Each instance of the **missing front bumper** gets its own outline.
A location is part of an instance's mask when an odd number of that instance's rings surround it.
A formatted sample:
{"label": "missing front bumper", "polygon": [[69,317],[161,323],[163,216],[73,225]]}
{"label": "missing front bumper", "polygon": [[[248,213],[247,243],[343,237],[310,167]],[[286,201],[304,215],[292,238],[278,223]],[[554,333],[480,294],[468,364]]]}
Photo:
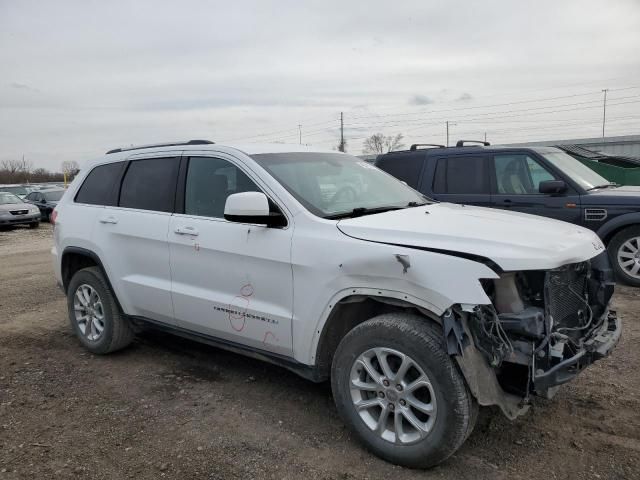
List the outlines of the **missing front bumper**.
{"label": "missing front bumper", "polygon": [[606,320],[601,327],[597,330],[583,343],[583,347],[573,356],[563,360],[546,371],[537,371],[533,379],[533,383],[536,394],[544,396],[550,396],[550,390],[554,387],[569,382],[585,368],[594,362],[609,355],[620,339],[622,329],[620,320],[615,311],[609,311]]}

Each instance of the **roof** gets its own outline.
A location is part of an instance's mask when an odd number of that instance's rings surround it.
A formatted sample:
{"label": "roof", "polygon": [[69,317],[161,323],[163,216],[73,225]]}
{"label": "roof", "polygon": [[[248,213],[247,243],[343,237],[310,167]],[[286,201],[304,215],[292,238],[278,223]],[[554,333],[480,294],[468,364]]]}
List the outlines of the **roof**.
{"label": "roof", "polygon": [[525,149],[539,151],[555,150],[555,147],[537,146],[533,147],[524,146],[498,145],[483,146],[481,145],[471,145],[459,147],[455,146],[440,148],[435,147],[431,148],[425,148],[401,150],[392,151],[384,154],[380,154],[379,157],[383,156],[401,154],[428,154],[439,155],[455,153],[467,153],[487,151],[489,152],[502,150]]}
{"label": "roof", "polygon": [[166,151],[185,151],[220,150],[220,147],[227,148],[232,148],[243,152],[249,155],[257,154],[276,153],[305,152],[315,152],[340,153],[333,150],[315,148],[310,146],[295,144],[266,143],[262,144],[238,144],[240,145],[217,143],[209,142],[201,140],[193,140],[186,142],[174,142],[135,146],[116,148],[107,152],[108,155],[138,153],[143,153],[147,151],[159,150]]}

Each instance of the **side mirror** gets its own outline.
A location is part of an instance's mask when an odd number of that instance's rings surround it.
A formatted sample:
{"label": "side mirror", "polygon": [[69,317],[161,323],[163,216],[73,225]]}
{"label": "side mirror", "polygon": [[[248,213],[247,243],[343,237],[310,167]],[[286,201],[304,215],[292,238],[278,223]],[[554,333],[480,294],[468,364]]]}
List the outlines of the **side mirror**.
{"label": "side mirror", "polygon": [[281,213],[270,213],[269,201],[266,195],[261,192],[243,192],[234,194],[228,196],[225,205],[224,218],[229,221],[243,223],[249,223],[263,225],[271,227],[282,226],[286,225],[286,220]]}
{"label": "side mirror", "polygon": [[539,183],[539,193],[546,194],[559,194],[563,193],[567,190],[567,186],[565,182],[561,180],[549,180],[547,181],[543,181]]}

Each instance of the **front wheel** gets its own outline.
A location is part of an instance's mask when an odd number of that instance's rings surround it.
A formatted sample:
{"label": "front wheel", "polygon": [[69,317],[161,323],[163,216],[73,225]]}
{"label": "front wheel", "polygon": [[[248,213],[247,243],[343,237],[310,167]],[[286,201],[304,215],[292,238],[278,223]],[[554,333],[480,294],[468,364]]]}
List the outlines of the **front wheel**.
{"label": "front wheel", "polygon": [[369,449],[379,456],[393,463],[414,468],[431,467],[445,460],[459,448],[473,429],[478,408],[454,362],[442,347],[442,334],[440,328],[424,317],[402,313],[392,313],[378,316],[357,326],[344,337],[335,354],[332,367],[332,390],[339,414]]}
{"label": "front wheel", "polygon": [[619,279],[628,284],[633,286],[640,287],[640,226],[635,225],[625,228],[614,235],[609,244],[607,249],[614,269]]}

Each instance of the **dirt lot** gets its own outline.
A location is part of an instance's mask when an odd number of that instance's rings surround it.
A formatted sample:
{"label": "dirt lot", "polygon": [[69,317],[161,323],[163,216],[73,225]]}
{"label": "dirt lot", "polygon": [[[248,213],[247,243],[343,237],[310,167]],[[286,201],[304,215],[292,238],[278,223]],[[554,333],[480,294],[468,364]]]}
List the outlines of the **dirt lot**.
{"label": "dirt lot", "polygon": [[511,423],[492,411],[483,412],[476,430],[459,452],[443,465],[426,472],[395,467],[372,456],[359,445],[337,417],[328,384],[314,385],[284,370],[254,360],[165,335],[145,333],[130,349],[104,358],[87,354],[70,333],[63,294],[54,285],[49,255],[51,232],[48,224],[36,231],[22,229],[0,232],[0,478],[212,478],[321,479],[428,478],[461,479],[579,478],[620,479],[640,478],[640,309],[640,290],[620,287],[614,301],[625,321],[624,338],[612,357],[592,367],[572,384],[564,387],[553,401],[539,401],[527,416]]}

